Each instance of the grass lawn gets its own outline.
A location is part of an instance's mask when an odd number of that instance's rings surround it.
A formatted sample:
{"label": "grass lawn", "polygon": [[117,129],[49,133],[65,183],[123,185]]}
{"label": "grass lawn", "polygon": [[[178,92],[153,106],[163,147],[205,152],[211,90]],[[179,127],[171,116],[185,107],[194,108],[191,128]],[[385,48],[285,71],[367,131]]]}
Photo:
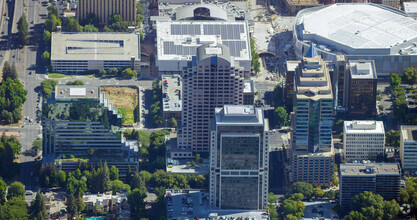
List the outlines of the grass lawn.
{"label": "grass lawn", "polygon": [[48,76],[50,78],[55,78],[55,79],[59,78],[72,77],[72,75],[68,75],[59,73],[49,73]]}
{"label": "grass lawn", "polygon": [[100,87],[100,91],[105,93],[105,97],[109,98],[109,102],[113,104],[114,107],[118,109],[118,112],[123,115],[123,125],[130,125],[135,123],[135,112],[134,114],[135,109],[138,105],[138,94],[136,89],[128,87],[105,86]]}

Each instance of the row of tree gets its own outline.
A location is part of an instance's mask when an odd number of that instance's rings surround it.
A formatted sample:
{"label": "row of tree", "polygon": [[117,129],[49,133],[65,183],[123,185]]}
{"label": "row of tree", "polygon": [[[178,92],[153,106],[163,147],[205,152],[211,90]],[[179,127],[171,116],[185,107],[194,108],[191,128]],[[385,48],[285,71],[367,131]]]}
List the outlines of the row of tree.
{"label": "row of tree", "polygon": [[6,61],[3,68],[2,82],[0,84],[0,120],[4,123],[9,124],[18,122],[22,116],[22,106],[26,100],[27,89],[25,91],[23,84],[19,81],[18,76],[15,65],[10,66],[10,64]]}
{"label": "row of tree", "polygon": [[153,94],[152,99],[152,103],[153,103],[150,108],[150,112],[152,119],[153,123],[157,126],[161,125],[163,123],[162,116],[162,111],[161,107],[162,107],[161,101],[162,97],[162,93],[161,89],[160,80],[156,79],[153,81],[152,88],[152,92]]}
{"label": "row of tree", "polygon": [[260,72],[260,68],[259,55],[256,51],[255,46],[255,40],[252,38],[250,38],[251,53],[252,59],[251,61],[251,65],[256,73],[258,73]]}
{"label": "row of tree", "polygon": [[21,152],[21,145],[17,138],[13,136],[8,137],[3,134],[0,139],[0,177],[11,179],[19,173],[19,163],[14,162],[15,159],[18,158]]}
{"label": "row of tree", "polygon": [[[19,219],[23,220],[34,219],[41,220],[46,219],[47,215],[44,201],[39,190],[37,193],[35,199],[29,207],[25,201],[25,189],[23,184],[19,182],[14,182],[9,185],[8,190],[6,183],[0,177],[0,219]],[[7,195],[5,194],[7,189]]]}
{"label": "row of tree", "polygon": [[96,73],[96,76],[99,77],[107,77],[105,76],[112,77],[116,77],[127,78],[132,79],[138,77],[138,74],[136,70],[130,68],[120,69],[120,70],[114,67],[115,68],[108,69],[107,71],[103,68]]}

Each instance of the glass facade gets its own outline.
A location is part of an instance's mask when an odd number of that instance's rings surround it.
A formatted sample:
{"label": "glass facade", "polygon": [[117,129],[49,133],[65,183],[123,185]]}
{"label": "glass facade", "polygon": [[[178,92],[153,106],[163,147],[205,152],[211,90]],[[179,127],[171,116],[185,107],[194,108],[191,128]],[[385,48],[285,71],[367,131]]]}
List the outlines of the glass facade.
{"label": "glass facade", "polygon": [[259,147],[253,147],[255,146],[259,146],[260,142],[259,137],[250,137],[241,136],[237,137],[222,137],[222,142],[221,165],[221,169],[232,170],[247,170],[249,169],[254,170],[258,169],[259,165]]}
{"label": "glass facade", "polygon": [[258,209],[258,187],[253,187],[258,185],[258,177],[221,177],[221,209]]}

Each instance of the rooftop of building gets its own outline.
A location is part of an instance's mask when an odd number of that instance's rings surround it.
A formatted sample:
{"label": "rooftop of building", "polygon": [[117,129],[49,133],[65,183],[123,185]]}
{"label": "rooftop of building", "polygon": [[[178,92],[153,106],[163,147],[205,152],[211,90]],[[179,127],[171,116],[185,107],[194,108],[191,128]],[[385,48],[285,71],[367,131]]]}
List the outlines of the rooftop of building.
{"label": "rooftop of building", "polygon": [[136,60],[140,59],[140,46],[138,34],[134,33],[102,32],[98,33],[94,32],[87,33],[69,33],[53,32],[51,40],[51,60],[122,60],[127,61],[133,58]]}
{"label": "rooftop of building", "polygon": [[100,86],[77,85],[76,85],[56,85],[55,92],[55,99],[99,99],[100,95]]}
{"label": "rooftop of building", "polygon": [[182,83],[180,75],[162,75],[162,84],[163,110],[164,112],[171,111],[182,111]]}
{"label": "rooftop of building", "polygon": [[391,54],[416,53],[412,49],[417,47],[414,43],[417,39],[417,22],[402,11],[385,5],[366,3],[338,3],[319,7],[306,9],[299,12],[295,23],[297,27],[297,35],[300,40],[311,41],[320,44],[321,49],[330,51],[341,46],[354,49],[383,49],[379,52],[372,50],[367,51],[361,50],[354,51],[363,55],[366,53],[378,53]]}
{"label": "rooftop of building", "polygon": [[403,138],[404,141],[417,141],[417,126],[415,125],[405,125],[401,126],[401,134]]}
{"label": "rooftop of building", "polygon": [[207,8],[210,12],[209,14],[211,18],[232,21],[236,20],[236,18],[243,18],[247,20],[253,19],[253,17],[248,11],[248,3],[245,1],[238,2],[234,2],[224,1],[225,2],[217,1],[213,2],[213,1],[190,0],[186,1],[170,0],[163,1],[159,1],[158,9],[159,11],[159,16],[170,17],[174,20],[194,20],[194,10],[198,8]]}
{"label": "rooftop of building", "polygon": [[197,190],[172,189],[170,190],[166,190],[167,204],[168,204],[167,211],[169,219],[194,219],[209,220],[226,219],[231,219],[232,216],[234,220],[235,219],[255,219],[259,220],[268,219],[268,215],[264,214],[268,212],[265,210],[226,210],[211,209],[208,203],[209,194],[207,191]]}
{"label": "rooftop of building", "polygon": [[197,48],[196,53],[196,59],[193,65],[196,65],[201,61],[207,58],[214,56],[225,59],[226,60],[231,63],[234,63],[232,62],[231,61],[230,52],[230,48],[223,44],[218,44],[212,43],[214,44],[207,44],[209,43],[201,45]]}
{"label": "rooftop of building", "polygon": [[333,97],[331,85],[331,81],[328,69],[321,56],[317,55],[313,57],[304,57],[302,62],[300,65],[300,71],[297,75],[296,81],[297,93],[297,99],[311,99],[315,100],[322,99],[332,99]]}
{"label": "rooftop of building", "polygon": [[417,13],[417,2],[403,2],[403,8],[405,12],[405,13],[409,14],[407,13]]}
{"label": "rooftop of building", "polygon": [[316,0],[286,0],[287,3],[292,6],[305,6],[309,7],[320,6],[324,4],[320,2],[322,1]]}
{"label": "rooftop of building", "polygon": [[377,75],[375,67],[375,64],[373,60],[362,61],[354,60],[350,60],[349,62],[349,66],[351,74],[351,78],[354,79],[377,79]]}
{"label": "rooftop of building", "polygon": [[332,146],[330,151],[320,151],[312,153],[312,152],[296,150],[295,149],[296,146],[294,144],[293,148],[292,153],[298,157],[306,157],[313,158],[330,157],[334,157],[335,155],[334,147]]}
{"label": "rooftop of building", "polygon": [[399,164],[395,163],[349,163],[347,164],[341,164],[340,167],[340,172],[342,176],[361,176],[382,175],[398,175],[402,174],[400,169]]}
{"label": "rooftop of building", "polygon": [[344,134],[385,134],[385,132],[384,125],[382,121],[367,121],[363,120],[363,121],[356,120],[354,121],[344,121]]}
{"label": "rooftop of building", "polygon": [[196,51],[198,47],[204,44],[223,44],[230,48],[230,54],[235,61],[244,60],[251,60],[248,26],[245,21],[187,21],[158,21],[156,30],[157,32],[157,46],[158,60],[178,60],[191,61],[192,57],[196,55]]}
{"label": "rooftop of building", "polygon": [[254,106],[248,105],[226,105],[222,108],[215,108],[215,123],[218,125],[242,125],[247,126],[256,125],[260,126],[264,125],[266,130],[269,130],[267,121],[265,120],[264,115],[263,109],[259,108],[255,108]]}
{"label": "rooftop of building", "polygon": [[90,202],[94,203],[98,202],[102,203],[103,201],[110,200],[116,200],[119,202],[120,202],[124,199],[126,199],[127,193],[116,193],[116,195],[112,195],[112,193],[111,191],[106,193],[100,194],[84,194],[83,197],[83,201],[86,203]]}
{"label": "rooftop of building", "polygon": [[252,93],[256,92],[254,90],[254,85],[253,80],[244,80],[244,91],[242,92],[247,93]]}

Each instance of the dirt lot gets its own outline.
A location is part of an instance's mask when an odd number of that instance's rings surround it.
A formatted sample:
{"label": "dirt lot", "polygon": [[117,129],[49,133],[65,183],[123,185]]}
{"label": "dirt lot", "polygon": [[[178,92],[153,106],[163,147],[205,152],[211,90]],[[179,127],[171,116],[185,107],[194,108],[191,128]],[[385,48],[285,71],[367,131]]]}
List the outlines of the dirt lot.
{"label": "dirt lot", "polygon": [[123,125],[127,125],[134,124],[136,119],[134,113],[135,109],[138,105],[138,94],[136,89],[128,87],[108,86],[101,86],[100,90],[105,93],[105,97],[109,98],[109,102],[113,104],[114,107],[118,109],[118,112],[123,115]]}

